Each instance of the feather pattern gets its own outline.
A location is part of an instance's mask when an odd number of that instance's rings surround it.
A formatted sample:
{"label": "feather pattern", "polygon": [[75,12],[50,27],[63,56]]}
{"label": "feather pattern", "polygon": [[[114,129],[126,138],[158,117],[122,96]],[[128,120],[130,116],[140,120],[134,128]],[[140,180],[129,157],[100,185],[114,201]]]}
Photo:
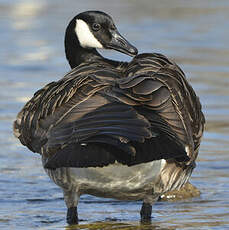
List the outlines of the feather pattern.
{"label": "feather pattern", "polygon": [[[196,158],[204,123],[204,117],[201,111],[201,105],[192,88],[187,81],[181,69],[174,63],[161,54],[139,54],[128,64],[124,65],[119,69],[102,62],[92,62],[82,64],[68,73],[65,77],[58,81],[50,83],[35,93],[32,99],[27,103],[19,114],[14,124],[14,132],[21,142],[35,152],[42,154],[47,160],[46,166],[52,168],[63,166],[83,167],[96,166],[102,166],[112,163],[116,160],[124,164],[132,165],[159,159],[175,159],[180,162],[191,162]],[[94,163],[87,163],[82,156],[89,154],[92,145],[95,146],[94,157],[90,156]],[[191,149],[189,156],[185,150],[186,145]],[[87,147],[80,147],[83,142]],[[122,153],[117,155],[117,150]],[[64,158],[69,159],[64,162]]]}
{"label": "feather pattern", "polygon": [[[151,215],[151,206],[158,197],[169,190],[178,189],[186,183],[192,172],[198,152],[205,121],[200,102],[182,70],[171,60],[161,54],[151,53],[137,54],[137,49],[128,42],[118,31],[111,17],[103,12],[99,11],[86,11],[75,16],[70,22],[66,29],[65,38],[65,53],[72,70],[58,81],[49,83],[35,93],[18,114],[17,118],[14,124],[14,135],[26,146],[32,151],[41,154],[43,166],[50,178],[63,190],[65,203],[68,209],[66,221],[70,224],[78,224],[77,206],[80,195],[84,194],[128,200],[143,200],[143,204],[140,212],[142,221],[150,221]],[[97,52],[97,47],[116,50],[131,56],[136,55],[129,63],[106,59]]]}

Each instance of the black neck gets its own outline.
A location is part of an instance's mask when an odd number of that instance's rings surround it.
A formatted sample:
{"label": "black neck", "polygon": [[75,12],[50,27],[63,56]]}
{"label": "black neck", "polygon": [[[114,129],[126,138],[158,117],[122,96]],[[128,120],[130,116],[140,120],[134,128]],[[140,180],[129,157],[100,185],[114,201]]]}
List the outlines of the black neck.
{"label": "black neck", "polygon": [[99,54],[95,48],[92,49],[86,48],[81,47],[77,38],[76,35],[71,32],[73,30],[68,30],[67,28],[65,36],[65,51],[66,57],[72,69],[76,67],[82,63],[87,62],[98,60],[100,60],[113,66],[113,67],[117,67],[122,65],[125,63],[121,62],[115,61],[104,58]]}

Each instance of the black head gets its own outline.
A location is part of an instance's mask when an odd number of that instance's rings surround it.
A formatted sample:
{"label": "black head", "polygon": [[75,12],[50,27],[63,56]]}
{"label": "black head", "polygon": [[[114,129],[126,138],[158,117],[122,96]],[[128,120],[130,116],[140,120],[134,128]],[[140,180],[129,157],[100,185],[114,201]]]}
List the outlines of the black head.
{"label": "black head", "polygon": [[[100,48],[109,49],[113,49],[131,56],[137,55],[137,49],[128,42],[125,38],[121,36],[116,27],[111,17],[103,12],[97,11],[87,11],[82,13],[81,13],[73,18],[69,24],[66,31],[66,36],[73,36],[71,40],[76,40],[81,47],[87,49]],[[74,38],[75,35],[75,39]]]}

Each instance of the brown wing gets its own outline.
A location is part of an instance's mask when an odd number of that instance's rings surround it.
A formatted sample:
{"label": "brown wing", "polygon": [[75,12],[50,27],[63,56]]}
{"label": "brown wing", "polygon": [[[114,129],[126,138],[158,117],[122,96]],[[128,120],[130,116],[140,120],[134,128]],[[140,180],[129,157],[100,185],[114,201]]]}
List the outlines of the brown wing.
{"label": "brown wing", "polygon": [[[201,105],[194,91],[187,81],[182,70],[174,63],[161,54],[142,54],[135,57],[133,61],[128,65],[126,73],[126,78],[119,80],[119,89],[114,89],[112,93],[115,96],[121,101],[134,107],[138,113],[144,116],[151,124],[151,132],[156,136],[146,141],[146,145],[141,145],[135,144],[135,148],[139,151],[146,152],[148,157],[150,154],[150,148],[152,152],[156,149],[158,154],[162,157],[164,150],[171,158],[175,158],[175,151],[174,145],[185,151],[192,162],[195,159],[198,153],[198,149],[203,131],[205,119],[201,109]],[[168,148],[164,147],[165,144]]]}
{"label": "brown wing", "polygon": [[[34,96],[25,106],[19,114],[14,124],[14,132],[21,142],[33,151],[41,153],[46,161],[45,167],[51,168],[62,167],[78,167],[103,166],[118,161],[124,164],[132,165],[159,159],[176,159],[180,161],[186,161],[194,157],[193,148],[197,153],[204,122],[199,101],[194,92],[185,79],[183,72],[177,66],[162,55],[154,54],[143,54],[136,57],[127,67],[125,73],[110,66],[106,67],[97,63],[93,63],[82,65],[73,70],[58,82],[52,82],[37,92]],[[186,146],[190,146],[189,157],[187,157]]]}
{"label": "brown wing", "polygon": [[73,107],[81,103],[92,95],[97,91],[106,86],[106,83],[101,84],[100,82],[94,81],[90,74],[96,71],[96,65],[93,70],[92,66],[82,65],[81,68],[73,70],[62,79],[57,82],[52,82],[47,85],[43,88],[36,92],[33,97],[24,107],[18,115],[16,120],[14,124],[14,131],[15,135],[19,138],[21,142],[35,152],[41,152],[41,148],[47,140],[46,134],[51,128],[61,121],[61,119],[67,115],[71,111]]}
{"label": "brown wing", "polygon": [[90,65],[83,65],[73,70],[58,82],[53,82],[49,84],[42,89],[35,93],[34,97],[27,103],[19,114],[14,124],[14,132],[21,142],[34,152],[41,153],[46,160],[46,167],[53,168],[67,166],[79,167],[98,166],[104,166],[117,160],[116,152],[121,151],[122,154],[133,155],[136,151],[124,141],[127,140],[142,142],[147,138],[151,138],[151,133],[148,128],[150,123],[142,116],[138,114],[132,107],[106,96],[103,92],[107,89],[114,87],[115,83],[120,77],[121,73],[110,67],[107,69],[96,64],[90,63]]}

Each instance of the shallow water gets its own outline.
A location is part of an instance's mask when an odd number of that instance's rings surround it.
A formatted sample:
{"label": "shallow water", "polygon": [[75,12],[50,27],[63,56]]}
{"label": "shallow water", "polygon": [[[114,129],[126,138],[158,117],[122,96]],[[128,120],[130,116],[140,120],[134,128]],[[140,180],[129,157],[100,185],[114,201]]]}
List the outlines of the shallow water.
{"label": "shallow water", "polygon": [[[38,1],[24,0],[0,0],[0,45],[1,49],[0,56],[0,223],[0,229],[143,229],[229,229],[229,158],[228,154],[229,144],[229,36],[228,24],[229,18],[229,2],[225,0],[184,1],[180,0],[149,1],[125,0],[108,1],[104,0],[74,0],[62,1],[42,0]],[[132,43],[138,47],[140,52],[159,52],[175,59],[185,72],[200,97],[207,122],[205,133],[201,147],[196,169],[193,174],[191,181],[201,192],[201,197],[175,202],[157,202],[153,207],[153,217],[151,225],[139,225],[139,216],[140,202],[121,202],[109,199],[103,199],[85,195],[80,200],[79,208],[80,226],[68,228],[65,221],[66,209],[60,189],[49,179],[42,169],[39,155],[34,154],[20,144],[12,135],[12,123],[18,111],[37,89],[49,82],[61,78],[69,69],[64,54],[63,37],[66,24],[76,14],[87,9],[95,9],[102,10],[112,15],[119,29]],[[103,55],[115,59],[130,60],[129,58],[116,52],[105,51]]]}

